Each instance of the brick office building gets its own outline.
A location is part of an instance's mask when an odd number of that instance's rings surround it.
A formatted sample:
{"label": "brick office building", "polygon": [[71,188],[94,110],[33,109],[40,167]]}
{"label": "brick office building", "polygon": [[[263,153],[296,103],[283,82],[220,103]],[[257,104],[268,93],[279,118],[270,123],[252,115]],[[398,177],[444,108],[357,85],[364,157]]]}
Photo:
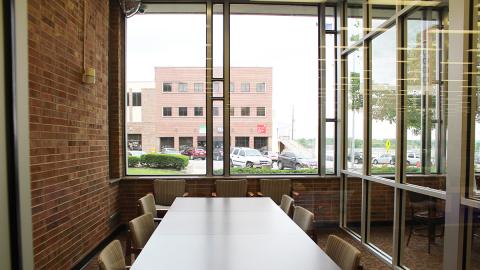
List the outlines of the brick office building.
{"label": "brick office building", "polygon": [[[155,82],[127,82],[127,139],[130,150],[141,150],[147,152],[159,152],[162,148],[169,147],[182,150],[186,147],[195,146],[206,146],[206,99],[205,68],[187,68],[155,67]],[[231,68],[230,100],[231,104],[231,145],[271,150],[272,146],[272,68],[258,67]],[[214,147],[223,147],[222,102],[214,101],[212,112],[214,116]],[[214,81],[213,90],[213,96],[220,96],[223,90],[223,83]],[[214,76],[219,73],[221,69],[214,69]]]}

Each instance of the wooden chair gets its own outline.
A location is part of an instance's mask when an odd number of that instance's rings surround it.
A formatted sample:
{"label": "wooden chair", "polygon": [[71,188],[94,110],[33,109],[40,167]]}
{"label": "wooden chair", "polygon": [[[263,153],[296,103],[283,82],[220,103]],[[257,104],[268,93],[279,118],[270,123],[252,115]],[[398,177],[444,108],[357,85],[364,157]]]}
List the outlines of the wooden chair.
{"label": "wooden chair", "polygon": [[130,263],[132,253],[136,257],[144,247],[147,242],[153,233],[155,228],[153,217],[151,213],[147,213],[138,217],[134,219],[129,222],[129,231],[127,239],[126,258],[127,256],[128,263]]}
{"label": "wooden chair", "polygon": [[168,211],[174,200],[178,197],[186,197],[189,195],[186,191],[186,185],[185,180],[154,180],[154,190],[155,206],[161,217]]}
{"label": "wooden chair", "polygon": [[154,222],[159,223],[162,219],[163,218],[159,218],[155,204],[155,200],[153,194],[149,193],[147,195],[143,197],[138,200],[137,207],[139,211],[139,215],[147,214],[148,213],[152,214],[154,221]]}
{"label": "wooden chair", "polygon": [[98,257],[98,265],[100,270],[123,270],[127,268],[121,244],[119,240],[114,240],[105,247],[101,252]]}
{"label": "wooden chair", "polygon": [[347,242],[340,238],[334,235],[329,235],[327,242],[325,251],[328,256],[343,270],[352,270],[363,269],[359,266],[360,258],[360,251],[356,248]]}
{"label": "wooden chair", "polygon": [[257,195],[263,197],[269,197],[278,205],[280,205],[283,194],[288,195],[294,197],[299,196],[298,192],[292,191],[292,185],[290,179],[260,179],[260,192],[257,192]]}
{"label": "wooden chair", "polygon": [[248,183],[246,179],[241,179],[243,180],[216,180],[215,184],[215,188],[217,190],[210,195],[213,197],[240,197],[253,196],[253,193],[249,192],[247,192]]}
{"label": "wooden chair", "polygon": [[[412,235],[422,236],[428,238],[428,254],[430,254],[431,247],[431,243],[434,243],[436,237],[443,237],[443,227],[441,232],[437,233],[436,227],[444,224],[445,215],[443,211],[437,211],[436,202],[435,198],[412,192],[408,192],[408,207],[410,211],[410,215],[409,234],[406,245],[408,246]],[[426,231],[422,234],[421,230]]]}
{"label": "wooden chair", "polygon": [[282,197],[280,205],[280,207],[290,218],[292,215],[292,210],[294,206],[294,199],[291,197],[285,194]]}
{"label": "wooden chair", "polygon": [[308,235],[316,242],[316,236],[314,232],[313,225],[314,218],[314,214],[308,210],[300,206],[295,206],[294,208],[293,221]]}

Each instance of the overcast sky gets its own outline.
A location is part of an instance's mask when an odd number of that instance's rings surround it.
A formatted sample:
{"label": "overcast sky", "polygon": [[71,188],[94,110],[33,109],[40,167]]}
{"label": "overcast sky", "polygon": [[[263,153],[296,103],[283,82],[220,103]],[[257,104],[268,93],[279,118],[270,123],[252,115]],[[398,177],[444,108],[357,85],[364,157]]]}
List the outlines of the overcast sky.
{"label": "overcast sky", "polygon": [[[273,126],[274,138],[278,127],[281,134],[289,133],[293,106],[295,106],[295,138],[315,138],[317,134],[318,111],[317,100],[318,78],[317,61],[318,57],[317,34],[317,18],[302,16],[231,15],[231,67],[273,67]],[[205,67],[205,45],[206,41],[205,30],[205,15],[183,15],[150,14],[135,16],[127,20],[127,81],[154,81],[154,66],[167,67],[181,67],[186,66]],[[378,44],[393,44],[392,48],[387,47],[374,50],[378,57],[373,68],[375,75],[374,82],[395,85],[395,31],[388,31],[381,36]],[[221,16],[214,16],[214,66],[220,66],[222,62],[222,50],[217,50],[221,45]],[[377,127],[373,138],[395,138],[394,124],[376,123]],[[327,86],[333,85],[332,76],[327,76]],[[327,110],[333,110],[333,102],[326,102]],[[333,59],[333,50],[327,50],[327,58]],[[357,137],[362,135],[362,129],[358,128],[354,131]],[[326,69],[333,72],[334,67],[330,65]],[[361,117],[357,117],[357,123],[362,123]],[[355,67],[360,70],[362,66]]]}

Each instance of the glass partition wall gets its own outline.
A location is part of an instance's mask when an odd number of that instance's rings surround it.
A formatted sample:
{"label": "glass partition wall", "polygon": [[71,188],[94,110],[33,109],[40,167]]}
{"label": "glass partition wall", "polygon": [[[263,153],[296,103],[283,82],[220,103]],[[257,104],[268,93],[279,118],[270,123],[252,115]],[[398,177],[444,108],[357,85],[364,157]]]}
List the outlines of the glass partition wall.
{"label": "glass partition wall", "polygon": [[446,178],[444,174],[446,161],[446,142],[445,137],[447,129],[445,116],[447,84],[441,84],[447,62],[443,50],[447,41],[447,26],[448,6],[440,2],[417,1],[411,5],[393,1],[347,1],[339,6],[339,28],[344,30],[339,38],[340,44],[339,52],[341,60],[341,103],[340,110],[344,119],[341,129],[343,133],[341,149],[343,153],[341,160],[342,212],[340,226],[380,259],[389,265],[412,269],[444,269],[444,244],[446,225]]}

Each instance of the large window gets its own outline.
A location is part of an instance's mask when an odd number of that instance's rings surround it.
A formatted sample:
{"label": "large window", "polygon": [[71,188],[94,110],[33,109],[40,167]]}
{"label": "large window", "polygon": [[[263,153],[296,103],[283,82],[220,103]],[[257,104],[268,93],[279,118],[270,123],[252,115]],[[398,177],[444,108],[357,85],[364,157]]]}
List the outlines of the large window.
{"label": "large window", "polygon": [[[126,132],[128,139],[128,161],[127,175],[174,175],[185,174],[204,175],[206,171],[204,150],[199,150],[205,148],[206,122],[204,111],[206,100],[204,93],[206,62],[205,46],[206,42],[206,5],[187,4],[186,5],[164,5],[150,6],[145,14],[139,14],[127,19],[126,54],[126,89],[134,89],[131,98],[132,107],[127,112]],[[179,160],[178,164],[189,164],[176,167],[161,161],[167,155],[173,155]],[[139,162],[143,155],[153,155],[152,163]],[[187,117],[189,108],[196,117]],[[178,93],[183,93],[180,99]],[[192,85],[193,91],[188,89]]]}
{"label": "large window", "polygon": [[363,77],[363,54],[361,49],[358,49],[348,55],[347,59],[348,63],[347,70],[347,137],[346,143],[347,145],[347,164],[346,169],[351,171],[362,172],[364,160],[363,157],[363,114],[364,100]]}
{"label": "large window", "polygon": [[396,106],[397,91],[396,62],[396,27],[392,27],[374,39],[371,43],[372,58],[371,61],[371,109],[371,149],[372,161],[371,174],[392,174],[395,172],[396,152]]}
{"label": "large window", "polygon": [[[133,160],[127,170],[128,175],[175,175],[182,174],[205,175],[225,175],[224,168],[231,163],[230,174],[330,174],[336,172],[337,98],[336,24],[334,6],[324,7],[327,16],[324,28],[320,31],[318,17],[319,6],[301,5],[230,4],[230,14],[223,14],[223,4],[213,4],[211,21],[204,4],[149,4],[146,12],[127,19],[127,72],[128,102],[126,128],[127,134],[141,134],[144,154],[152,155],[175,154],[179,159],[188,158],[188,164],[182,169],[155,167],[165,163],[148,164]],[[244,168],[250,156],[246,155],[243,162],[232,162],[223,159],[225,139],[224,121],[229,121],[230,151],[235,147],[250,148],[261,151],[259,156],[253,154],[255,168]],[[230,67],[229,78],[224,78],[224,46],[229,46]],[[230,41],[224,44],[223,19],[226,15],[230,16]],[[290,162],[281,154],[288,151],[294,155],[295,162]],[[228,83],[229,103],[224,96],[224,83]],[[326,152],[323,163],[319,164],[320,151]],[[207,160],[214,158],[213,168],[207,168]],[[326,77],[325,86],[318,85],[322,75]],[[226,106],[230,106],[230,115],[224,116]],[[319,40],[324,40],[326,46],[319,46]],[[319,129],[319,123],[326,124],[324,129]],[[206,142],[212,142],[212,148],[206,146]],[[320,53],[324,54],[321,58],[323,62],[319,62]],[[258,152],[252,151],[243,151],[249,154]],[[197,152],[204,153],[197,157]]]}
{"label": "large window", "polygon": [[[250,5],[231,5],[231,25],[230,29],[231,65],[230,72],[231,82],[240,85],[240,92],[231,91],[230,98],[232,106],[240,109],[240,117],[231,118],[231,136],[235,139],[235,146],[251,147],[262,150],[262,153],[272,153],[279,156],[278,163],[272,162],[272,155],[267,154],[260,158],[252,156],[239,157],[234,155],[232,165],[231,174],[244,173],[243,167],[248,159],[255,160],[255,167],[263,167],[261,174],[280,173],[290,173],[295,169],[301,168],[300,173],[314,174],[318,173],[318,101],[319,92],[318,79],[318,26],[317,7]],[[281,153],[288,151],[295,154],[295,163]],[[240,138],[253,138],[253,145],[240,140]],[[254,168],[250,173],[256,173]],[[247,96],[244,92],[251,92]]]}

